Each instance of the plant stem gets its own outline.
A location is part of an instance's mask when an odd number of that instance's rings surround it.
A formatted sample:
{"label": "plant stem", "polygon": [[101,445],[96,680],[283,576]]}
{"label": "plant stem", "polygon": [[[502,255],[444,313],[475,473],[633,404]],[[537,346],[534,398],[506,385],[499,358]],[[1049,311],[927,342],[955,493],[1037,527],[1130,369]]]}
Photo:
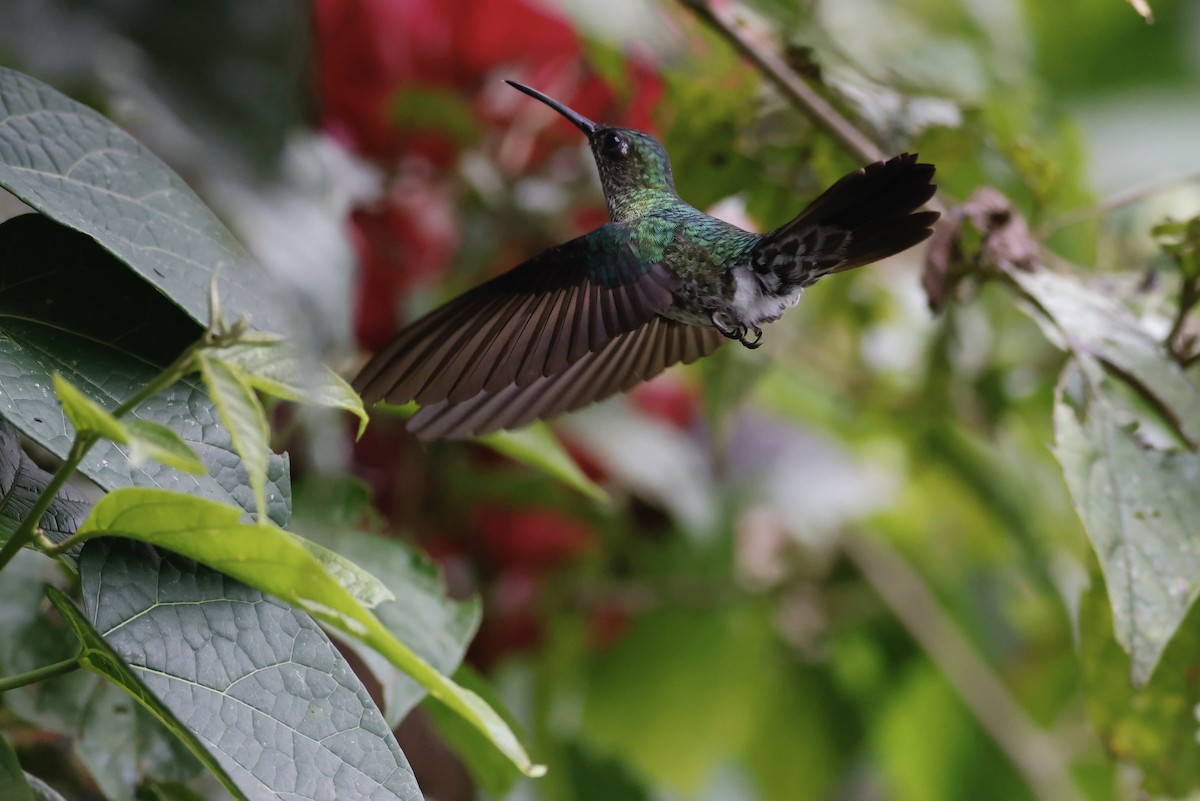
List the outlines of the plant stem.
{"label": "plant stem", "polygon": [[772,81],[803,111],[845,147],[852,154],[865,161],[879,161],[885,157],[877,144],[835,109],[830,103],[807,84],[773,52],[760,48],[746,35],[740,22],[723,11],[714,8],[708,0],[679,0],[682,4],[718,33],[758,67],[759,71]]}
{"label": "plant stem", "polygon": [[844,538],[843,545],[846,554],[917,642],[1025,780],[1033,794],[1041,801],[1083,801],[1084,797],[1071,781],[1069,759],[1055,740],[1032,721],[992,669],[942,609],[920,575],[894,550],[882,542],[851,534]]}
{"label": "plant stem", "polygon": [[140,390],[125,401],[112,412],[113,416],[120,418],[131,411],[147,399],[167,389],[191,371],[191,366],[196,352],[206,346],[207,338],[203,338],[199,341],[194,343],[182,352],[179,357]]}
{"label": "plant stem", "polygon": [[[887,156],[877,144],[812,87],[771,50],[761,47],[745,33],[743,23],[725,11],[714,7],[709,0],[679,0],[679,2],[725,39],[739,52],[751,61],[763,75],[773,82],[797,107],[836,140],[850,153],[862,161],[873,162],[884,160]],[[946,205],[936,195],[927,202],[927,207],[945,214],[947,210]]]}
{"label": "plant stem", "polygon": [[43,681],[72,671],[80,667],[78,655],[69,659],[19,674],[6,677],[0,677],[0,694],[16,688]]}
{"label": "plant stem", "polygon": [[1168,352],[1179,364],[1186,364],[1189,357],[1181,351],[1182,345],[1177,346],[1176,341],[1182,331],[1190,311],[1200,299],[1200,288],[1196,280],[1184,275],[1176,315],[1171,328],[1165,340],[1165,344]]}

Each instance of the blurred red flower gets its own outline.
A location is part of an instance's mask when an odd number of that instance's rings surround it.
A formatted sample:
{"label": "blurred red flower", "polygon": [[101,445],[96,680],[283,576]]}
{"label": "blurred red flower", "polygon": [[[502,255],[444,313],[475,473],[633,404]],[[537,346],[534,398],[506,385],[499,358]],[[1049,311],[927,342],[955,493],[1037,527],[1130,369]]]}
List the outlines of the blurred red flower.
{"label": "blurred red flower", "polygon": [[356,320],[356,337],[365,348],[380,348],[396,330],[397,299],[407,295],[415,285],[440,275],[457,248],[459,237],[452,193],[446,184],[420,177],[398,180],[386,198],[373,206],[356,208],[350,216],[350,229],[360,268]]}
{"label": "blurred red flower", "polygon": [[594,549],[594,535],[590,527],[583,522],[549,509],[515,509],[486,503],[472,510],[471,522],[488,554],[500,568],[518,569],[531,574],[539,575],[576,559]]}
{"label": "blurred red flower", "polygon": [[322,126],[361,155],[383,159],[393,158],[410,149],[415,132],[401,130],[396,124],[393,102],[403,89],[441,90],[472,99],[495,70],[506,68],[533,85],[552,90],[566,87],[562,99],[585,115],[602,118],[615,116],[619,99],[631,102],[623,117],[627,125],[651,127],[651,111],[663,91],[658,74],[640,59],[631,61],[625,83],[633,90],[628,97],[618,99],[604,82],[584,65],[584,46],[566,19],[526,0],[314,0],[318,60],[317,76]]}
{"label": "blurred red flower", "polygon": [[485,613],[482,625],[469,647],[468,659],[481,669],[488,669],[510,653],[530,650],[540,645],[543,627],[536,608],[540,587],[539,578],[521,569],[504,570],[494,581],[485,596]]}
{"label": "blurred red flower", "polygon": [[452,82],[456,70],[451,19],[448,13],[438,13],[439,8],[453,9],[457,2],[434,3],[427,0],[314,0],[318,90],[323,127],[360,154],[380,158],[395,156],[401,143],[398,130],[392,125],[389,103],[403,84],[444,84]]}
{"label": "blurred red flower", "polygon": [[[475,144],[480,131],[507,125],[533,102],[496,103],[489,81],[511,76],[551,92],[589,117],[651,129],[651,112],[662,92],[662,81],[649,63],[631,59],[623,85],[630,91],[620,98],[585,64],[584,45],[565,18],[529,0],[314,0],[319,106],[322,128],[356,153],[379,162],[387,174],[401,176],[383,201],[352,212],[351,228],[362,271],[356,331],[363,347],[378,348],[395,329],[397,304],[419,280],[440,274],[456,251],[455,207],[445,187],[462,148]],[[549,139],[577,141],[578,133],[557,124],[531,130],[535,140],[523,149],[522,166],[546,155]],[[413,173],[424,176],[424,184],[410,177]]]}
{"label": "blurred red flower", "polygon": [[597,651],[604,651],[616,644],[631,627],[632,617],[629,611],[618,605],[609,603],[601,606],[594,610],[588,619],[587,624],[588,640],[591,647]]}
{"label": "blurred red flower", "polygon": [[650,416],[664,421],[680,429],[687,430],[694,426],[700,415],[700,397],[697,389],[673,373],[665,373],[648,382],[639,385],[630,392],[630,398],[635,407]]}

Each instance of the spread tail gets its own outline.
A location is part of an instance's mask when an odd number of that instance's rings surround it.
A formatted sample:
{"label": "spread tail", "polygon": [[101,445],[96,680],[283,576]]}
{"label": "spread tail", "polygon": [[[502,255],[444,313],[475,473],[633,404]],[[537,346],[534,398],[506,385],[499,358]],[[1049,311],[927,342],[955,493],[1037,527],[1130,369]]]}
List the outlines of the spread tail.
{"label": "spread tail", "polygon": [[831,186],[792,221],[767,234],[751,254],[751,266],[760,275],[774,273],[782,290],[809,285],[824,275],[847,270],[880,260],[909,248],[928,237],[939,214],[934,211],[918,211],[934,194],[936,187],[931,182],[935,169],[932,164],[918,163],[916,154],[903,154],[884,162],[875,162],[847,175]]}

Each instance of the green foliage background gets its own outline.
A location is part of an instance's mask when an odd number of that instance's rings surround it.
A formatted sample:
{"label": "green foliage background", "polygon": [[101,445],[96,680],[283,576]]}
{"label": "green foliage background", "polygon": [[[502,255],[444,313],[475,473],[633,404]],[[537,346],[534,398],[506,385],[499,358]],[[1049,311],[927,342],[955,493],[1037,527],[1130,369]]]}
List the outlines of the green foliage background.
{"label": "green foliage background", "polygon": [[[915,150],[936,164],[944,202],[956,208],[983,185],[1001,190],[1028,224],[1046,272],[1026,272],[996,256],[972,261],[938,317],[927,311],[921,252],[820,283],[776,326],[759,352],[728,348],[666,385],[701,411],[681,427],[624,398],[566,419],[555,431],[602,474],[601,489],[568,466],[544,430],[493,444],[519,465],[472,444],[413,445],[385,412],[373,417],[378,452],[352,446],[351,424],[319,415],[273,444],[293,451],[294,496],[283,459],[272,456],[273,517],[364,565],[390,564],[380,579],[410,604],[379,613],[391,631],[449,672],[478,625],[482,627],[456,681],[502,709],[548,776],[525,779],[458,717],[429,702],[404,716],[421,692],[376,654],[359,649],[359,665],[428,798],[647,799],[1112,799],[1193,797],[1200,786],[1200,645],[1192,603],[1200,589],[1200,369],[1164,348],[1184,282],[1196,280],[1196,231],[1183,226],[1152,239],[1151,227],[1199,213],[1200,5],[1190,0],[1155,1],[1153,26],[1121,0],[980,3],[963,0],[760,1],[737,9],[762,47],[781,52],[887,151]],[[304,65],[313,57],[306,13],[286,3],[265,3],[250,36],[228,2],[188,25],[100,2],[82,17],[65,3],[19,0],[0,40],[0,60],[100,108],[174,166],[267,264],[291,263],[303,310],[278,325],[348,374],[354,367],[351,248],[334,236],[359,185],[363,166],[303,143],[313,127]],[[679,3],[607,2],[607,22],[578,0],[553,4],[585,41],[587,67],[620,87],[628,53],[648,53],[666,88],[654,111],[684,199],[769,229],[857,163]],[[437,188],[452,195],[454,244],[447,271],[404,301],[409,313],[572,233],[597,192],[576,140],[553,140],[550,157],[518,166],[455,92],[415,90],[396,102],[400,125],[419,118],[463,148]],[[80,710],[122,708],[113,686],[77,675],[4,696],[0,782],[19,765],[74,798],[219,798],[178,746],[149,721]],[[40,600],[42,579],[72,583],[26,554],[0,576],[0,666],[9,674],[62,659],[64,629]],[[492,543],[482,520],[492,509],[548,511],[587,530],[588,547],[535,571],[512,516],[509,551]],[[441,557],[454,592],[479,594],[483,611],[446,601],[440,580],[415,552],[364,545],[370,535],[402,538]],[[160,338],[189,342],[203,314],[201,282],[159,321]],[[28,343],[17,296],[0,279],[0,343]],[[82,340],[141,353],[93,319],[69,314]],[[1111,211],[1096,205],[1115,193],[1169,183]],[[34,264],[32,239],[13,239],[6,264]],[[106,489],[146,482],[107,480],[99,455],[82,470]],[[970,258],[988,245],[968,220],[960,244]],[[62,456],[69,446],[29,425],[23,433]],[[139,65],[111,61],[113,42],[136,47]],[[279,215],[306,203],[327,227]],[[246,479],[219,490],[254,509]],[[67,522],[83,519],[73,496],[59,499]],[[368,510],[364,487],[339,474],[356,473],[378,493]],[[0,515],[0,531],[11,533],[17,513]]]}

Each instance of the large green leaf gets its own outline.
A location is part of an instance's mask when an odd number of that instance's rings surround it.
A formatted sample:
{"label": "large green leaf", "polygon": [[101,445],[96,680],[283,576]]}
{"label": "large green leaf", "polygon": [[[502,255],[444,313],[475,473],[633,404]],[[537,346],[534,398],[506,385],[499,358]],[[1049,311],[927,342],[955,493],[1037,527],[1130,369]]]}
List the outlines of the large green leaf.
{"label": "large green leaf", "polygon": [[[441,673],[449,675],[458,667],[480,623],[481,605],[478,598],[460,602],[447,597],[445,585],[435,564],[405,543],[384,534],[382,522],[372,514],[368,488],[359,481],[345,480],[307,484],[298,495],[293,526],[310,538],[371,571],[391,592],[395,599],[378,604],[373,611],[387,629]],[[426,693],[416,682],[381,655],[355,640],[348,641],[383,686],[385,715],[394,727]],[[368,531],[360,531],[365,519]]]}
{"label": "large green leaf", "polygon": [[1055,402],[1056,454],[1063,467],[1069,489],[1101,564],[1112,605],[1116,638],[1130,654],[1133,681],[1140,686],[1148,680],[1165,649],[1200,592],[1200,455],[1187,451],[1158,449],[1143,441],[1131,420],[1121,412],[1100,366],[1083,356],[1076,366],[1069,367]]}
{"label": "large green leaf", "polygon": [[[1104,573],[1113,610],[1115,637],[1130,654],[1133,681],[1140,686],[1147,681],[1190,606],[1200,593],[1200,492],[1200,454],[1200,389],[1151,332],[1121,303],[1071,277],[1042,270],[1030,272],[1011,269],[1005,274],[1034,305],[1033,314],[1051,340],[1075,356],[1060,380],[1055,403],[1056,452],[1073,499]],[[1189,450],[1165,450],[1137,428],[1142,421],[1170,433]]]}
{"label": "large green leaf", "polygon": [[[8,712],[46,731],[61,735],[69,741],[73,753],[109,801],[133,801],[141,781],[187,781],[201,770],[195,759],[148,711],[129,701],[129,697],[112,683],[85,671],[76,671],[6,693],[3,704]],[[0,581],[0,675],[15,675],[71,658],[79,652],[79,643],[56,615],[47,613],[43,589],[45,583],[62,584],[62,572],[53,561],[29,549],[17,554]]]}
{"label": "large green leaf", "polygon": [[268,277],[183,180],[131,136],[98,113],[30,77],[6,68],[0,68],[0,185],[44,215],[87,234],[186,311],[194,320],[207,323],[209,287],[214,271],[220,268],[218,289],[226,311],[235,319],[246,313],[263,330],[285,332],[286,319]]}
{"label": "large green leaf", "polygon": [[[16,429],[0,418],[0,541],[6,541],[29,512],[41,491],[48,485],[51,475],[39,467],[22,451]],[[88,514],[90,503],[77,491],[67,486],[61,490],[44,515],[40,527],[52,541],[60,541],[75,533]]]}
{"label": "large green leaf", "polygon": [[165,491],[128,489],[111,493],[100,501],[78,533],[82,537],[111,536],[124,537],[157,545],[197,560],[247,584],[297,606],[373,648],[416,680],[426,691],[485,733],[494,745],[530,776],[539,776],[545,769],[533,764],[507,724],[477,695],[455,684],[404,644],[313,556],[286,532],[269,525],[242,524],[236,509],[199,498]]}
{"label": "large green leaf", "polygon": [[422,797],[407,763],[378,709],[342,657],[311,618],[232,579],[178,556],[164,555],[140,544],[99,541],[84,546],[80,564],[86,621],[62,597],[56,602],[85,644],[85,665],[115,682],[162,718],[226,782],[228,789],[251,801],[286,799],[418,799]]}
{"label": "large green leaf", "polygon": [[[74,434],[52,390],[54,373],[58,373],[99,406],[110,411],[143,386],[200,335],[203,329],[88,238],[34,214],[0,223],[0,411],[0,416],[9,419],[21,432],[61,457],[68,453]],[[96,444],[82,464],[80,471],[106,489],[134,486],[166,487],[256,509],[247,473],[198,378],[192,377],[143,402],[132,415],[173,428],[207,465],[207,475],[191,475],[153,461],[135,468],[125,450],[109,441]],[[286,455],[270,457],[267,510],[272,521],[285,525],[290,515],[290,487]]]}

